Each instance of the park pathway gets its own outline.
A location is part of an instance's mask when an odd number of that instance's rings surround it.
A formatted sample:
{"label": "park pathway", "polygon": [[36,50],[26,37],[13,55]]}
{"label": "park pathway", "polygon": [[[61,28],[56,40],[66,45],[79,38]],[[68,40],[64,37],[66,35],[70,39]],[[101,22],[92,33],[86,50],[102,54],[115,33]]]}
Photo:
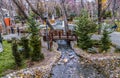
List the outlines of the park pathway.
{"label": "park pathway", "polygon": [[[120,32],[113,32],[109,35],[110,37],[110,41],[111,39],[112,44],[116,45],[116,47],[120,49]],[[92,37],[92,39],[96,40],[100,40],[101,39],[101,35],[95,35],[95,33]]]}
{"label": "park pathway", "polygon": [[115,44],[119,49],[120,47],[120,32],[114,32],[110,34],[111,37],[110,38],[113,44]]}

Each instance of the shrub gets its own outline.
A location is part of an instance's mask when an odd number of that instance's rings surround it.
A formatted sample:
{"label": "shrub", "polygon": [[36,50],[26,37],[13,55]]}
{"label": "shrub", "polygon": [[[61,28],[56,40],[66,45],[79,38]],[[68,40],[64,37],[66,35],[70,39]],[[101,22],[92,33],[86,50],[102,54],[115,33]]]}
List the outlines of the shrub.
{"label": "shrub", "polygon": [[15,23],[20,23],[20,21],[19,20],[15,20]]}
{"label": "shrub", "polygon": [[21,41],[23,50],[23,54],[24,58],[29,58],[30,56],[30,52],[29,41],[26,37],[22,37],[24,38],[21,38]]}
{"label": "shrub", "polygon": [[120,53],[120,48],[115,48],[115,52],[118,53]]}
{"label": "shrub", "polygon": [[111,42],[108,34],[110,33],[106,30],[106,27],[103,31],[103,37],[101,39],[101,43],[102,43],[100,48],[101,48],[102,53],[103,51],[107,51],[110,47]]}
{"label": "shrub", "polygon": [[86,12],[83,12],[79,18],[79,20],[77,24],[77,26],[75,32],[78,37],[77,44],[79,45],[77,46],[83,49],[87,49],[92,47],[92,43],[91,38],[92,32],[93,34],[96,30],[97,25],[92,21],[88,18],[88,16]]}
{"label": "shrub", "polygon": [[101,45],[101,41],[99,40],[92,40],[93,46],[94,47],[99,48]]}
{"label": "shrub", "polygon": [[8,44],[9,43],[12,43],[12,40],[11,39],[7,39]]}
{"label": "shrub", "polygon": [[35,16],[33,15],[31,15],[28,20],[29,29],[31,33],[30,40],[30,45],[32,49],[31,54],[31,60],[34,61],[42,60],[44,57],[42,53],[41,52],[41,41],[40,43],[41,40],[40,39],[38,26],[40,26],[36,24],[36,22],[33,17]]}
{"label": "shrub", "polygon": [[22,60],[19,53],[17,49],[18,49],[17,41],[14,39],[13,38],[12,47],[12,53],[14,57],[15,61],[15,64],[16,62],[17,66],[21,66],[22,64]]}
{"label": "shrub", "polygon": [[12,50],[11,46],[12,48],[11,44],[7,43],[7,41],[3,41],[3,43],[4,51],[0,53],[0,78],[6,74],[4,72],[11,69],[14,69],[15,65],[15,64],[12,53]]}
{"label": "shrub", "polygon": [[112,15],[112,12],[111,11],[107,11],[103,14],[103,18],[110,17],[111,19]]}

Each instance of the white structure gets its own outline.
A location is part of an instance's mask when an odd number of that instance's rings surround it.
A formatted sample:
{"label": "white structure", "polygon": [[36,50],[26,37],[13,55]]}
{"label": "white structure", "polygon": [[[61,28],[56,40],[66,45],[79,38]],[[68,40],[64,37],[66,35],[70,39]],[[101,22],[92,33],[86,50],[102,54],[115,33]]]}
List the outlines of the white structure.
{"label": "white structure", "polygon": [[65,24],[63,20],[62,23],[62,27],[65,27]]}
{"label": "white structure", "polygon": [[54,15],[52,15],[52,20],[55,20]]}
{"label": "white structure", "polygon": [[1,43],[0,44],[0,53],[3,52],[3,47]]}

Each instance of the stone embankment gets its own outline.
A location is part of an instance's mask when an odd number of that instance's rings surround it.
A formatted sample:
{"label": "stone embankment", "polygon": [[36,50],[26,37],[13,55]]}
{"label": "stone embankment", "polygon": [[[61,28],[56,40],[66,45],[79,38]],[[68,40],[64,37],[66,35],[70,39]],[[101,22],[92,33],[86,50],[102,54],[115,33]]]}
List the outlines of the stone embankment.
{"label": "stone embankment", "polygon": [[77,47],[76,46],[76,42],[72,42],[71,44],[74,50],[78,56],[84,60],[84,63],[88,63],[93,65],[99,72],[104,74],[105,76],[106,74],[106,78],[120,78],[120,53],[105,53],[101,54],[103,53],[99,54],[100,53],[96,54],[91,54],[86,52],[82,50]]}

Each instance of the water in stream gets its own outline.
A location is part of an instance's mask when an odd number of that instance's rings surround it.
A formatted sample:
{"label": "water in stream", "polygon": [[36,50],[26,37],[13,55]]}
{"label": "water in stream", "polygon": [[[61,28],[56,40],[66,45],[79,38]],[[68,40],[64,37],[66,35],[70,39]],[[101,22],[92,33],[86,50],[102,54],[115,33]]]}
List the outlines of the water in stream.
{"label": "water in stream", "polygon": [[59,47],[58,48],[58,49],[61,53],[61,57],[59,61],[57,63],[53,68],[51,72],[51,78],[105,78],[102,74],[98,74],[98,72],[92,65],[85,67],[84,64],[81,64],[80,58],[76,55],[74,51],[66,42],[67,41],[62,40],[58,40],[57,42]]}

